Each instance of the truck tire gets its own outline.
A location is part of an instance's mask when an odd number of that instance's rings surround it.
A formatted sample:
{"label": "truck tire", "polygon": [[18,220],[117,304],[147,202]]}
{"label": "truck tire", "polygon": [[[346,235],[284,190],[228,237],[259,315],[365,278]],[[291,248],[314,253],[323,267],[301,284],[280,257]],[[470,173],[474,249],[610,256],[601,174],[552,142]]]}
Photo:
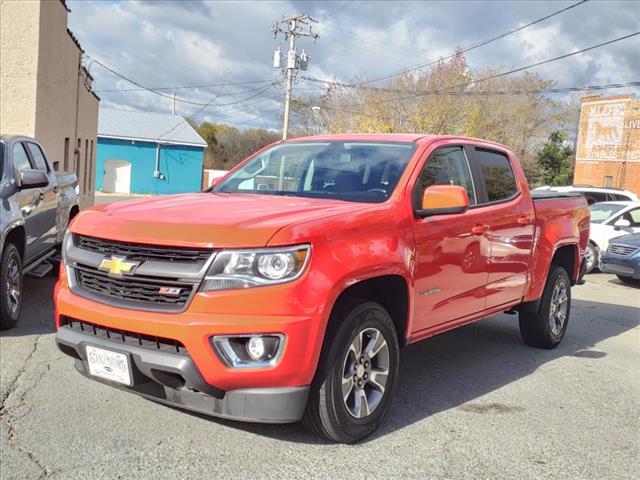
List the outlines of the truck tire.
{"label": "truck tire", "polygon": [[589,242],[585,254],[585,260],[584,258],[585,266],[585,274],[588,274],[595,270],[598,266],[599,258],[599,248],[593,243]]}
{"label": "truck tire", "polygon": [[18,320],[22,306],[22,263],[20,255],[15,245],[10,243],[5,246],[2,256],[0,266],[0,284],[2,285],[0,297],[0,331],[14,327]]}
{"label": "truck tire", "polygon": [[563,267],[556,265],[552,265],[550,270],[537,313],[523,312],[519,313],[519,323],[521,335],[526,344],[538,348],[551,349],[559,345],[565,334],[569,320],[571,304],[571,285],[569,275]]}
{"label": "truck tire", "polygon": [[632,285],[640,285],[640,280],[635,279],[632,277],[616,274],[617,278],[624,283]]}
{"label": "truck tire", "polygon": [[380,305],[373,302],[360,301],[347,303],[333,313],[331,325],[338,325],[337,329],[328,329],[316,376],[312,384],[303,422],[308,430],[331,441],[346,443],[353,443],[371,434],[381,422],[389,406],[398,376],[399,356],[399,344],[394,324],[388,312]]}

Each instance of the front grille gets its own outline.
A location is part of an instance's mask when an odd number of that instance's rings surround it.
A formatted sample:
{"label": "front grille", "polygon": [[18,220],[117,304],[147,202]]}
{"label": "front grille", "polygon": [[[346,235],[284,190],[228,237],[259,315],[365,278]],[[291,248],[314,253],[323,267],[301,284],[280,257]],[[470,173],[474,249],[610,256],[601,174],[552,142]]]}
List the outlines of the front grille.
{"label": "front grille", "polygon": [[637,247],[615,244],[609,245],[608,253],[621,256],[626,256],[630,255],[639,249]]}
{"label": "front grille", "polygon": [[[105,273],[93,268],[78,265],[75,268],[77,285],[90,292],[127,302],[140,305],[140,307],[159,307],[164,310],[181,310],[186,304],[197,285],[169,279],[152,278],[140,276],[117,278],[110,277]],[[176,295],[160,294],[161,287],[179,288],[180,292]]]}
{"label": "front grille", "polygon": [[79,320],[69,317],[61,316],[61,326],[66,326],[75,330],[90,334],[100,338],[131,345],[173,353],[188,355],[187,350],[181,342],[175,340],[132,332],[124,330],[105,327],[94,323]]}
{"label": "front grille", "polygon": [[123,256],[132,261],[158,260],[180,262],[196,262],[208,260],[212,253],[212,250],[175,247],[170,247],[158,246],[101,239],[82,235],[74,235],[74,242],[76,246],[82,249],[106,255],[114,255]]}

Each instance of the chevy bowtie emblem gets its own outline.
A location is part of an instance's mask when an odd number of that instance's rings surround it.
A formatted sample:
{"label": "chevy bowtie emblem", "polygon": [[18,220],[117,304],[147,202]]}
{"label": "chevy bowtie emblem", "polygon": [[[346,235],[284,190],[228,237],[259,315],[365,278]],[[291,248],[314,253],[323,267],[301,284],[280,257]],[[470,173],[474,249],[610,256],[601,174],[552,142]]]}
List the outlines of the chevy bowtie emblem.
{"label": "chevy bowtie emblem", "polygon": [[124,274],[131,274],[134,268],[139,265],[139,262],[131,262],[127,261],[125,257],[113,256],[112,257],[103,259],[100,264],[99,267],[100,270],[108,272],[108,275],[112,277],[117,277],[119,278],[124,276]]}

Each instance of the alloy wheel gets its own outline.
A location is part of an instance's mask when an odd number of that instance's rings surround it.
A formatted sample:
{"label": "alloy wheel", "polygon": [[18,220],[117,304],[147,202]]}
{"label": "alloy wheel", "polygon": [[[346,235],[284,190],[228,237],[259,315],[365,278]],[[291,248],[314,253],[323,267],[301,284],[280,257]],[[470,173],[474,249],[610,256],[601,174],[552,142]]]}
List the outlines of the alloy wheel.
{"label": "alloy wheel", "polygon": [[344,359],[342,379],[342,395],[344,403],[349,413],[354,417],[360,419],[367,417],[377,408],[384,394],[389,374],[390,362],[390,354],[387,342],[381,332],[375,328],[365,328],[356,334]]}
{"label": "alloy wheel", "polygon": [[565,282],[559,279],[558,278],[554,287],[551,298],[549,321],[549,326],[551,333],[555,336],[560,335],[564,327],[566,321],[568,308],[568,288]]}
{"label": "alloy wheel", "polygon": [[11,314],[14,315],[18,310],[20,306],[21,286],[20,267],[19,269],[18,260],[14,257],[10,257],[7,270],[6,287],[6,298],[8,307]]}

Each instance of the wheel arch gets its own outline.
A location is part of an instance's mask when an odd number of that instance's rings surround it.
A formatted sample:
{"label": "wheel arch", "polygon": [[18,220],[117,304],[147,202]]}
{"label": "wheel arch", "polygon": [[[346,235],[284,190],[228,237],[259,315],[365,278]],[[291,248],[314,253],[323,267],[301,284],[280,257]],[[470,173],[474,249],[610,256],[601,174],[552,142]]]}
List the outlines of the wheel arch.
{"label": "wheel arch", "polygon": [[375,302],[381,305],[390,315],[395,326],[400,348],[406,344],[409,313],[409,287],[405,278],[398,274],[386,274],[361,280],[346,287],[338,296],[332,307],[325,333],[325,342],[336,331],[340,319],[333,314],[343,306],[350,302],[358,300]]}
{"label": "wheel arch", "polygon": [[23,225],[18,225],[9,231],[5,236],[4,242],[2,246],[2,251],[4,251],[4,248],[10,243],[16,246],[16,247],[24,264],[25,257],[26,239],[26,232]]}
{"label": "wheel arch", "polygon": [[[572,286],[576,284],[580,275],[579,275],[581,263],[579,257],[579,248],[577,244],[567,244],[558,247],[554,252],[547,270],[545,280],[545,286],[553,265],[563,267],[567,272]],[[520,312],[527,313],[536,313],[539,309],[544,289],[538,298],[534,300],[521,303],[516,309]]]}

